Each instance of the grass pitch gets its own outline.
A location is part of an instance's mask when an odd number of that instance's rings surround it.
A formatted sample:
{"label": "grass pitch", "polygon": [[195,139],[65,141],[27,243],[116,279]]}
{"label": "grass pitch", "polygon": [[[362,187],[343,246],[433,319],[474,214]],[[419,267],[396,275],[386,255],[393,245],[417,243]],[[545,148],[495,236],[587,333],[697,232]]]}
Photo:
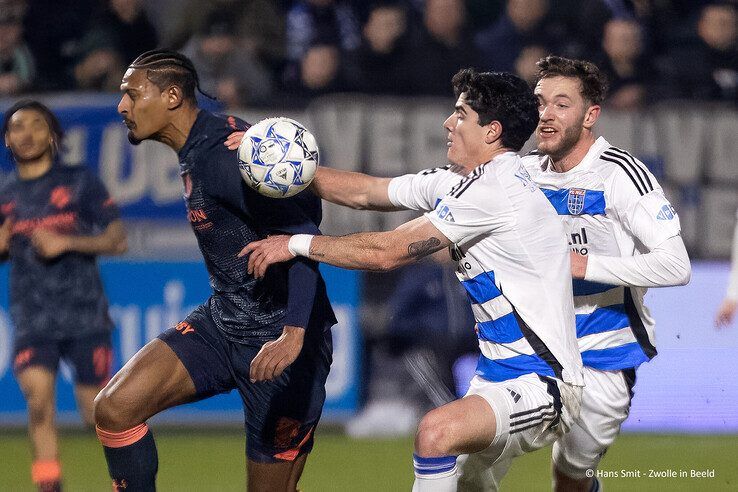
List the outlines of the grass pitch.
{"label": "grass pitch", "polygon": [[[655,491],[738,490],[738,436],[703,436],[621,435],[603,460],[600,470],[610,477],[602,479],[607,491]],[[409,491],[412,484],[412,438],[377,440],[352,440],[338,433],[324,431],[317,434],[315,449],[309,460],[300,485],[304,492],[341,491]],[[242,429],[173,430],[154,428],[160,459],[157,489],[163,491],[243,491],[245,487],[244,443]],[[61,452],[66,491],[110,491],[110,485],[101,448],[91,432],[71,431],[61,435]],[[30,449],[24,432],[2,430],[0,436],[0,491],[34,491],[30,478]],[[502,484],[503,491],[550,490],[549,465],[550,447],[517,459]]]}

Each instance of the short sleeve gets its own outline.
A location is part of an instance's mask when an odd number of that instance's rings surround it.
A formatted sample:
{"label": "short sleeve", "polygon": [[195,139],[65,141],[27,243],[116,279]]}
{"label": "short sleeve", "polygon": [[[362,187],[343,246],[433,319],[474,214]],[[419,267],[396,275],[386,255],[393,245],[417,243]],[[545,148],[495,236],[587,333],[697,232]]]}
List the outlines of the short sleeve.
{"label": "short sleeve", "polygon": [[97,176],[88,170],[85,170],[85,175],[83,188],[81,192],[81,208],[82,216],[93,225],[103,229],[107,227],[111,222],[120,219],[120,213],[118,208],[102,182]]}
{"label": "short sleeve", "polygon": [[412,210],[431,211],[456,182],[463,180],[463,176],[457,174],[450,170],[449,166],[426,170],[415,174],[409,174],[397,177],[389,181],[388,192],[389,199],[394,206]]}

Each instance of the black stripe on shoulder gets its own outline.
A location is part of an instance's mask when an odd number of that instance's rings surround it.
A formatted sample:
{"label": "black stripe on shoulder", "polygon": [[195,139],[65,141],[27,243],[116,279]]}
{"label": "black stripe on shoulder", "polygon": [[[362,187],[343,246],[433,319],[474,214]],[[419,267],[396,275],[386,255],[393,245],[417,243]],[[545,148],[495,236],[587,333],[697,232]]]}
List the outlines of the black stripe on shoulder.
{"label": "black stripe on shoulder", "polygon": [[647,192],[653,191],[654,187],[648,175],[649,174],[647,168],[642,164],[637,161],[634,156],[626,151],[613,147],[612,146],[609,150],[624,156],[632,163],[634,167],[640,171],[648,186]]}
{"label": "black stripe on shoulder", "polygon": [[476,180],[483,174],[484,170],[484,166],[479,166],[470,174],[451,189],[448,194],[449,195],[455,198],[459,198],[469,187]]}
{"label": "black stripe on shoulder", "polygon": [[449,165],[442,166],[424,170],[420,172],[420,175],[424,175],[422,176],[433,174],[443,170],[450,170],[453,166],[449,164]]}
{"label": "black stripe on shoulder", "polygon": [[630,166],[625,159],[613,154],[603,153],[600,158],[603,160],[613,163],[619,166],[629,177],[638,191],[640,195],[645,195],[645,185],[639,175]]}

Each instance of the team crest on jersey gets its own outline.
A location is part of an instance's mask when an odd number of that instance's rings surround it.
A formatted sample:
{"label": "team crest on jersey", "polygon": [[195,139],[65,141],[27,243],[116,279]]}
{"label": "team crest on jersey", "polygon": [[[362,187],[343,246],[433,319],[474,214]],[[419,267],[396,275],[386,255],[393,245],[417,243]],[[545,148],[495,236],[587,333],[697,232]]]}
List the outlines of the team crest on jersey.
{"label": "team crest on jersey", "polygon": [[455,220],[448,206],[445,205],[440,208],[436,210],[436,213],[439,218],[445,221],[450,222],[455,222]]}
{"label": "team crest on jersey", "polygon": [[71,199],[71,193],[68,187],[64,186],[56,186],[52,191],[50,195],[50,203],[54,205],[56,208],[61,209],[65,207],[70,203]]}
{"label": "team crest on jersey", "polygon": [[573,215],[579,215],[583,212],[586,193],[585,189],[572,188],[569,191],[567,203],[569,212]]}

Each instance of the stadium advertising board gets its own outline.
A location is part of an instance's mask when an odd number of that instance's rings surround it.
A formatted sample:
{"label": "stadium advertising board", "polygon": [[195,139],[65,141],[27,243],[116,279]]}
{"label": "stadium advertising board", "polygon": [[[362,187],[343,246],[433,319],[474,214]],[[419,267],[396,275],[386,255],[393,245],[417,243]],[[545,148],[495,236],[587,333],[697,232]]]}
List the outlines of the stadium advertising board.
{"label": "stadium advertising board", "polygon": [[[118,368],[144,344],[164,330],[177,324],[196,306],[206,299],[210,292],[207,273],[202,262],[146,262],[112,261],[102,263],[101,269],[110,304],[110,312],[116,326],[114,334],[114,369]],[[334,352],[332,368],[327,384],[327,398],[324,414],[328,419],[349,415],[356,411],[358,405],[361,352],[361,342],[358,321],[359,284],[356,272],[321,266],[339,323],[333,330]],[[0,270],[0,396],[0,425],[15,425],[25,422],[25,403],[12,373],[12,328],[7,308],[8,290],[8,267],[4,264]],[[243,421],[241,401],[237,393],[233,392],[164,412],[156,420],[163,421],[184,422],[188,421],[211,424]],[[79,419],[73,413],[75,406],[69,367],[62,366],[62,377],[58,378],[57,395],[61,421],[75,422]]]}

